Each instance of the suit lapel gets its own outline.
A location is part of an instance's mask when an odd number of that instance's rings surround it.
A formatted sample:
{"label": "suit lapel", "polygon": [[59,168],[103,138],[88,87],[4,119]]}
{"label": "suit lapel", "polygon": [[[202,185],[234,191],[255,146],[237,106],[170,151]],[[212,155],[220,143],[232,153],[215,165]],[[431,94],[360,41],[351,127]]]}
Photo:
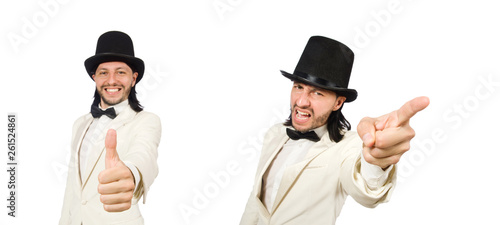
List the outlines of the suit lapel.
{"label": "suit lapel", "polygon": [[270,218],[270,214],[260,199],[262,187],[262,180],[265,173],[275,157],[289,138],[285,133],[286,127],[282,127],[277,136],[273,138],[273,140],[269,142],[269,144],[263,146],[262,154],[261,159],[267,159],[263,165],[259,165],[260,170],[258,178],[260,178],[256,182],[255,188],[253,193],[257,193],[256,194],[255,198],[257,198],[258,205],[258,209],[261,215],[268,219]]}
{"label": "suit lapel", "polygon": [[98,161],[102,156],[105,149],[105,139],[107,130],[112,129],[116,130],[118,132],[119,129],[127,123],[131,121],[137,113],[128,106],[114,119],[106,126],[102,130],[96,140],[96,144],[92,148],[91,152],[87,161],[86,170],[84,176],[84,182],[82,186],[82,191],[86,185],[91,175],[94,171]]}
{"label": "suit lapel", "polygon": [[278,153],[289,138],[285,133],[286,127],[282,127],[282,128],[279,133],[275,138],[276,139],[272,141],[271,140],[269,145],[268,146],[264,146],[262,147],[267,149],[263,149],[262,153],[268,155],[263,155],[262,158],[266,158],[267,160],[260,171],[259,176],[258,185],[255,185],[257,189],[255,193],[257,193],[257,198],[260,198],[262,187],[262,180],[265,173],[272,162]]}
{"label": "suit lapel", "polygon": [[76,181],[75,181],[81,188],[82,182],[81,176],[84,174],[81,174],[80,167],[79,162],[80,164],[79,158],[81,146],[86,133],[91,124],[93,120],[93,118],[90,113],[86,115],[85,116],[84,120],[77,129],[77,133],[75,135],[75,139],[79,141],[76,142],[76,146],[72,146],[76,149],[76,154],[74,154],[74,163],[73,167],[77,169],[78,173],[79,176],[75,176]]}
{"label": "suit lapel", "polygon": [[298,178],[305,168],[317,157],[325,151],[332,143],[329,138],[328,132],[326,133],[319,142],[316,143],[309,149],[305,159],[300,162],[290,166],[286,168],[281,181],[271,212],[271,214],[275,212],[277,208],[281,203],[286,196],[290,189],[295,183]]}

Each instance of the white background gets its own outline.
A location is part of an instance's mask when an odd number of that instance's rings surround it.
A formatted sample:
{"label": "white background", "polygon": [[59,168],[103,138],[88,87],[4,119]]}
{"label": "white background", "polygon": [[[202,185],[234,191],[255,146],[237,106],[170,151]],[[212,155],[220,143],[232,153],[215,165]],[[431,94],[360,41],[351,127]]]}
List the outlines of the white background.
{"label": "white background", "polygon": [[[322,35],[342,41],[356,52],[356,57],[349,86],[359,91],[359,99],[344,106],[344,113],[354,128],[362,117],[382,115],[398,108],[408,100],[423,95],[430,97],[431,105],[412,119],[411,123],[418,134],[412,142],[413,149],[405,155],[400,163],[400,179],[390,202],[373,209],[365,209],[349,198],[336,224],[499,224],[499,154],[500,75],[499,66],[500,38],[498,4],[494,1],[367,0],[359,1],[268,1],[246,0],[170,1],[115,1],[39,0],[35,1],[1,1],[0,6],[0,59],[2,72],[1,107],[4,141],[6,137],[7,112],[18,113],[18,205],[16,218],[7,217],[7,200],[0,201],[0,224],[57,224],[62,206],[72,123],[76,118],[89,111],[94,87],[83,66],[84,60],[94,54],[97,38],[106,31],[119,30],[128,33],[134,41],[136,55],[146,61],[146,75],[138,85],[139,98],[145,109],[160,116],[163,128],[158,160],[160,172],[148,195],[147,203],[140,205],[146,224],[238,224],[252,186],[263,134],[270,125],[283,121],[288,115],[290,82],[280,74],[279,69],[292,73],[309,36]],[[7,170],[0,174],[0,199],[7,199]],[[225,174],[228,166],[236,166],[223,182],[216,182],[209,174]],[[1,153],[0,162],[7,162],[7,153]],[[183,214],[180,209],[191,209]]]}

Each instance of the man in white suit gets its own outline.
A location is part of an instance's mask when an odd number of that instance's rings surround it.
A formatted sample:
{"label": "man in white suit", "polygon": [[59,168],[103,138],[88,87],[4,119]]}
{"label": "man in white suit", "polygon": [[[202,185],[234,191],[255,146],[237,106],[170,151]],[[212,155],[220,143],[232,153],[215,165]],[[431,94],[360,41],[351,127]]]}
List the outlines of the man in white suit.
{"label": "man in white suit", "polygon": [[409,143],[415,134],[409,123],[410,118],[429,104],[429,99],[425,97],[414,98],[398,110],[377,118],[364,118],[358,125],[358,133],[350,131],[351,126],[341,112],[344,102],[353,102],[357,97],[357,90],[347,88],[354,59],[354,53],[342,43],[325,37],[313,36],[309,40],[293,74],[281,71],[283,75],[293,81],[290,104],[291,110],[290,118],[283,124],[277,124],[270,129],[265,136],[263,147],[255,178],[255,183],[239,225],[275,225],[334,224],[348,195],[352,196],[357,202],[367,207],[374,207],[380,203],[388,201],[395,184],[396,174],[395,166],[404,152],[409,151]]}
{"label": "man in white suit", "polygon": [[161,127],[160,120],[156,115],[144,111],[136,96],[135,85],[142,79],[144,72],[144,62],[135,56],[131,38],[126,33],[115,31],[109,31],[100,36],[97,43],[96,54],[85,61],[85,66],[88,74],[95,81],[96,87],[93,104],[90,112],[77,119],[73,126],[71,146],[71,156],[62,212],[59,224],[63,225],[120,224],[144,224],[143,220],[137,204],[140,198],[145,202],[147,192],[158,174],[157,157],[157,150],[161,135]]}

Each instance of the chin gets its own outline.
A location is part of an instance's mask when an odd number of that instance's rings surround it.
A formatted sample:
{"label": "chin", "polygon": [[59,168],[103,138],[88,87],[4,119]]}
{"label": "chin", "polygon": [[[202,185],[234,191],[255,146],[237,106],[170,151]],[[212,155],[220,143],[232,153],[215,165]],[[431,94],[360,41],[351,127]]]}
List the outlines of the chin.
{"label": "chin", "polygon": [[112,106],[120,103],[125,100],[123,99],[118,99],[114,100],[104,99],[104,103],[110,106]]}
{"label": "chin", "polygon": [[296,129],[295,130],[302,132],[306,132],[312,129],[309,127],[311,126],[297,125],[296,124],[292,122],[292,126]]}

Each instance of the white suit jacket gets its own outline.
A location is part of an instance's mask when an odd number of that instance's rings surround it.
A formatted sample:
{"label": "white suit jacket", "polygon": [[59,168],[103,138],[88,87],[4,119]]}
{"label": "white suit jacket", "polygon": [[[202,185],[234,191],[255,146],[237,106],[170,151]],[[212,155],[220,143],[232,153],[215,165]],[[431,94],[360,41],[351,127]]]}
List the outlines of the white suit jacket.
{"label": "white suit jacket", "polygon": [[114,119],[103,130],[102,134],[97,138],[96,143],[97,149],[92,149],[88,157],[87,171],[82,175],[83,179],[80,179],[79,152],[83,139],[93,119],[90,113],[83,116],[76,120],[73,126],[71,146],[71,156],[68,171],[68,175],[61,218],[59,224],[62,225],[70,225],[115,224],[143,224],[143,219],[139,210],[137,203],[142,195],[134,195],[131,208],[122,212],[113,213],[107,212],[103,209],[103,205],[100,201],[100,195],[97,191],[99,173],[105,169],[105,151],[104,140],[108,129],[115,129],[117,133],[117,153],[122,161],[127,161],[135,165],[141,175],[145,202],[146,194],[158,173],[157,158],[158,154],[157,149],[160,141],[161,133],[161,126],[159,117],[154,114],[142,111],[138,113],[134,111],[128,106]]}
{"label": "white suit jacket", "polygon": [[387,182],[378,190],[372,191],[368,188],[360,174],[360,165],[362,142],[356,132],[348,131],[340,142],[336,143],[330,140],[328,132],[310,148],[304,160],[285,169],[272,209],[268,211],[260,199],[263,178],[264,174],[275,157],[289,138],[286,133],[286,127],[281,124],[277,124],[268,131],[265,137],[253,189],[247,203],[240,225],[254,225],[258,224],[273,225],[298,225],[313,224],[330,225],[334,224],[348,195],[352,196],[357,202],[367,207],[374,207],[379,203],[388,201],[395,183],[395,169],[390,172]]}

